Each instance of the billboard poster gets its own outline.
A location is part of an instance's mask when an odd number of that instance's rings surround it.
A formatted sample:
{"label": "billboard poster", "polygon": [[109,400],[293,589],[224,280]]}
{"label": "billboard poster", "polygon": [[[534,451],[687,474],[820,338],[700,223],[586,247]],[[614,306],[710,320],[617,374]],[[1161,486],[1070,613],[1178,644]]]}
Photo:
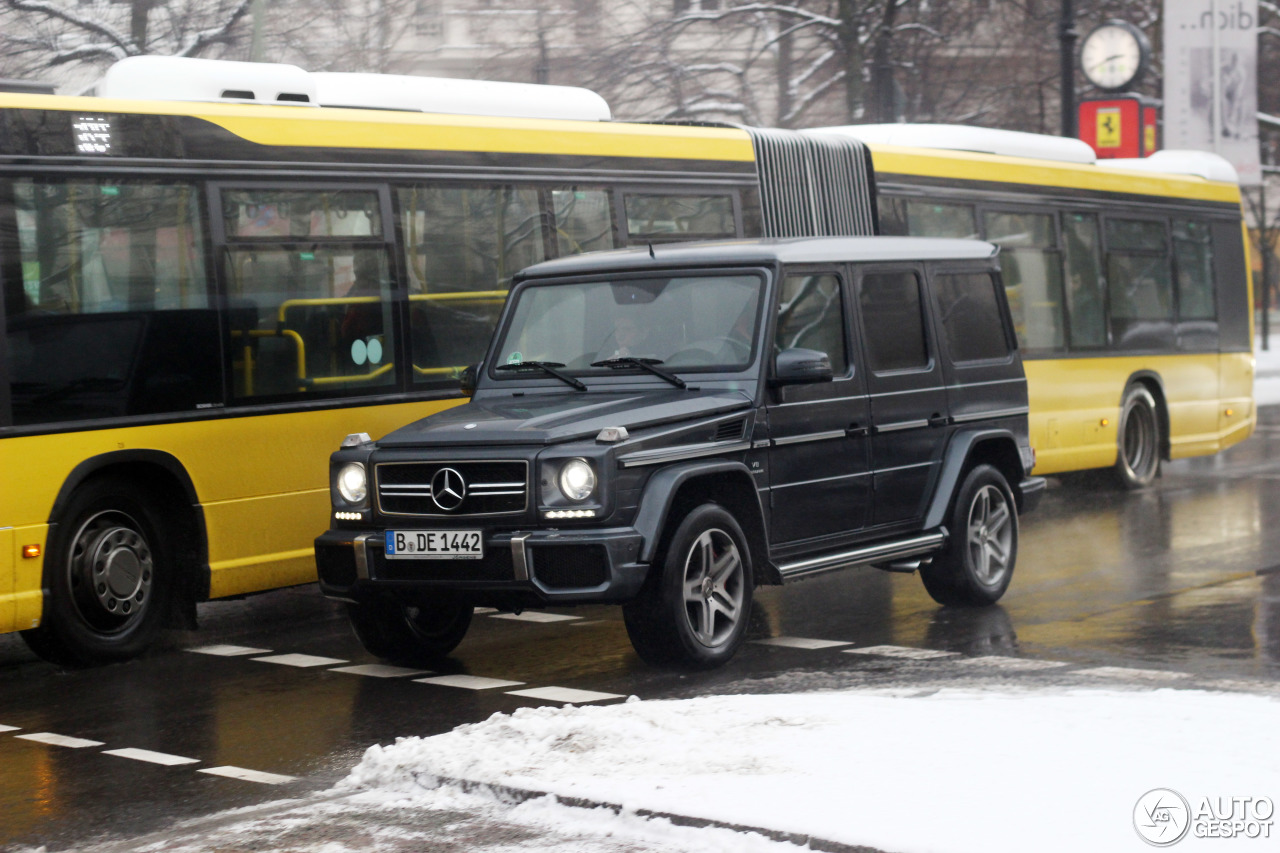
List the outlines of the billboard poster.
{"label": "billboard poster", "polygon": [[[1257,0],[1164,0],[1164,148],[1214,151],[1230,161],[1238,172],[1242,184],[1255,185],[1261,181],[1257,127]],[[1218,58],[1216,76],[1213,69],[1215,52]]]}

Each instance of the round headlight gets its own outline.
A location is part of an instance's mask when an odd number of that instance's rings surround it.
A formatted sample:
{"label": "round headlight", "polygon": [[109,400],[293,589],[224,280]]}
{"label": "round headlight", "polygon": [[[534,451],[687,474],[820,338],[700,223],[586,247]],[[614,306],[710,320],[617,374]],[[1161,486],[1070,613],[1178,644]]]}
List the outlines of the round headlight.
{"label": "round headlight", "polygon": [[581,501],[591,496],[596,486],[596,477],[593,469],[587,461],[579,457],[568,461],[561,469],[559,477],[559,487],[562,494],[571,501]]}
{"label": "round headlight", "polygon": [[339,470],[336,481],[338,492],[345,501],[352,504],[361,504],[366,498],[368,493],[367,486],[367,477],[364,465],[357,463],[348,463]]}

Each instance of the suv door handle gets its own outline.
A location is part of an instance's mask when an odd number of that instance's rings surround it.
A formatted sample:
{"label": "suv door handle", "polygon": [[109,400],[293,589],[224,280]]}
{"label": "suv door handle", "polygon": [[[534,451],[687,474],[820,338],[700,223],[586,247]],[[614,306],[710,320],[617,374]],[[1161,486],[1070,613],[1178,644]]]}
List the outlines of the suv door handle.
{"label": "suv door handle", "polygon": [[940,427],[949,425],[951,422],[951,417],[934,413],[928,420],[928,425],[931,427]]}
{"label": "suv door handle", "polygon": [[859,426],[856,422],[850,424],[845,431],[847,437],[865,437],[872,434],[874,428],[869,426]]}

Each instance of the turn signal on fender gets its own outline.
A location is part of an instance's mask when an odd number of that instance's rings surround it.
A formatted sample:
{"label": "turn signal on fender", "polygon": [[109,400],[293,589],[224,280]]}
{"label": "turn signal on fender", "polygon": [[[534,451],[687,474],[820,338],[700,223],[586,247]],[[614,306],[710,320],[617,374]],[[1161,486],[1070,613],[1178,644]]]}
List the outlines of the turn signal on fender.
{"label": "turn signal on fender", "polygon": [[29,544],[22,547],[22,557],[28,559],[32,559],[40,557],[42,553],[42,546],[38,544]]}

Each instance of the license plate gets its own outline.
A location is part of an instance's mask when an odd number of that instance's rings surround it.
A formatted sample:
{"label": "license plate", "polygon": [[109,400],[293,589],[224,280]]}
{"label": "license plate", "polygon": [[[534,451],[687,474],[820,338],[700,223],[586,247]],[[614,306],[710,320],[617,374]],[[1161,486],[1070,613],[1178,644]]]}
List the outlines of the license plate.
{"label": "license plate", "polygon": [[389,558],[438,559],[483,559],[483,540],[481,531],[473,530],[387,530],[385,536],[385,555]]}

